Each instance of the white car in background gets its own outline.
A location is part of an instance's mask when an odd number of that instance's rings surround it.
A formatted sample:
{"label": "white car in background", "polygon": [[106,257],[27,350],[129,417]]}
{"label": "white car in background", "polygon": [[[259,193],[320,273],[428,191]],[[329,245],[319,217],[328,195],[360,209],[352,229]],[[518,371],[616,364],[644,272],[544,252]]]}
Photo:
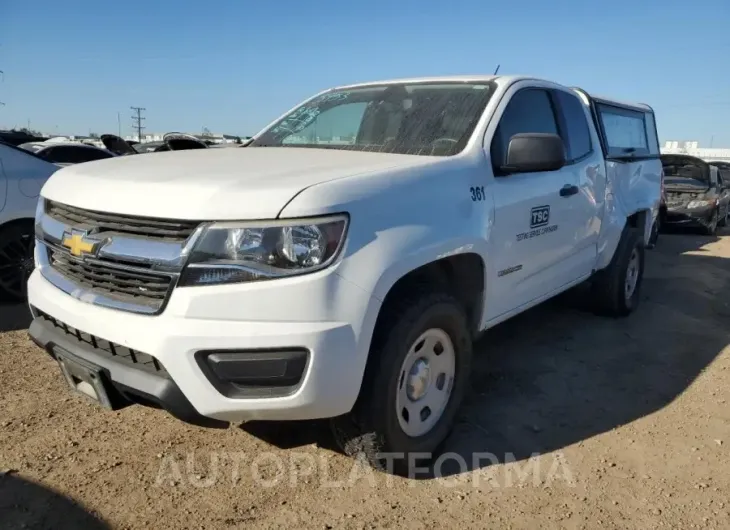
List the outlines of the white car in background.
{"label": "white car in background", "polygon": [[0,142],[0,301],[11,300],[17,301],[25,299],[27,280],[33,269],[34,227],[34,218],[41,188],[47,180],[60,167],[15,146]]}
{"label": "white car in background", "polygon": [[48,141],[46,142],[31,142],[19,145],[20,148],[33,153],[45,160],[59,166],[64,166],[115,157],[115,154],[106,149],[79,142],[56,142]]}

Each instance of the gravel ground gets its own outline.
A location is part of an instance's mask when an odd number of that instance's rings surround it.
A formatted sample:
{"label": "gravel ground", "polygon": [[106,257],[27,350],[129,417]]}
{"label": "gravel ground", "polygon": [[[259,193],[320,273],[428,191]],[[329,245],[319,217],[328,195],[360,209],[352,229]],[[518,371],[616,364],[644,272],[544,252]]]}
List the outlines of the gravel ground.
{"label": "gravel ground", "polygon": [[541,306],[488,332],[477,346],[472,391],[434,477],[408,479],[370,470],[334,451],[328,429],[323,423],[279,424],[254,423],[225,430],[207,430],[181,424],[162,411],[135,406],[109,413],[68,392],[56,365],[26,338],[27,317],[22,307],[0,306],[0,528],[235,528],[442,528],[730,528],[730,411],[730,329],[730,236],[715,238],[686,234],[662,236],[657,249],[649,253],[641,309],[627,320],[602,319],[583,309],[578,292]]}

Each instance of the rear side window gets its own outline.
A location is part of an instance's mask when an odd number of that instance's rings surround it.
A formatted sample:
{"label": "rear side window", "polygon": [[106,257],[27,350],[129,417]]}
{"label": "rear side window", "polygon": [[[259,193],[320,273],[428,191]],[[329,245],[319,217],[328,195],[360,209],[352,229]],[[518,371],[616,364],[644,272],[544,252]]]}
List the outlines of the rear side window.
{"label": "rear side window", "polygon": [[96,149],[83,147],[71,146],[58,146],[50,149],[50,153],[43,152],[44,156],[49,160],[56,163],[80,163],[107,158],[112,155]]}
{"label": "rear side window", "polygon": [[577,97],[567,92],[556,90],[554,93],[559,105],[562,122],[561,125],[563,132],[562,136],[566,144],[566,155],[568,163],[578,160],[589,154],[592,150],[590,131],[583,105]]}
{"label": "rear side window", "polygon": [[90,148],[79,148],[80,151],[83,151],[83,153],[80,152],[79,155],[81,157],[86,161],[91,161],[104,159],[112,157],[112,155],[104,151],[98,149]]}
{"label": "rear side window", "polygon": [[492,163],[496,169],[504,164],[509,140],[515,135],[521,133],[543,133],[558,134],[558,129],[552,104],[549,93],[542,89],[525,89],[516,93],[509,102],[501,118],[493,139],[491,150]]}
{"label": "rear side window", "polygon": [[597,109],[601,123],[609,157],[619,158],[634,157],[659,156],[659,147],[653,113],[645,112],[599,103]]}

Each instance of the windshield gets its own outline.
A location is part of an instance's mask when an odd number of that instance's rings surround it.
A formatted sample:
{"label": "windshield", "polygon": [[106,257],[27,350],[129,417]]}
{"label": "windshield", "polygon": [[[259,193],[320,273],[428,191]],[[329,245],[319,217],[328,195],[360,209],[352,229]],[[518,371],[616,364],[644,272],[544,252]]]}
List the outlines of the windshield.
{"label": "windshield", "polygon": [[251,143],[250,147],[306,147],[435,156],[451,156],[463,150],[494,90],[492,82],[478,83],[442,83],[392,84],[333,90],[320,95],[298,107],[265,131]]}

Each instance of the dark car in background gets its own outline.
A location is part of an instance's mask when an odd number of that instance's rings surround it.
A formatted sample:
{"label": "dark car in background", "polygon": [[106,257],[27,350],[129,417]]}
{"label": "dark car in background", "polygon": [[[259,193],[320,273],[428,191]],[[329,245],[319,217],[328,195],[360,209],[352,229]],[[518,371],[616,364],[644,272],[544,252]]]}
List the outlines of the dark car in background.
{"label": "dark car in background", "polygon": [[726,161],[711,161],[707,162],[718,169],[719,177],[722,182],[730,186],[730,162]]}
{"label": "dark car in background", "polygon": [[718,167],[696,157],[685,155],[668,154],[661,157],[663,167],[666,208],[663,224],[669,226],[676,225],[698,227],[711,236],[716,233],[717,227],[726,225],[728,220],[730,204],[729,182],[722,179]]}
{"label": "dark car in background", "polygon": [[105,149],[81,143],[39,143],[29,142],[31,143],[21,144],[19,147],[33,153],[37,156],[57,165],[63,166],[99,160],[113,157],[114,154]]}

